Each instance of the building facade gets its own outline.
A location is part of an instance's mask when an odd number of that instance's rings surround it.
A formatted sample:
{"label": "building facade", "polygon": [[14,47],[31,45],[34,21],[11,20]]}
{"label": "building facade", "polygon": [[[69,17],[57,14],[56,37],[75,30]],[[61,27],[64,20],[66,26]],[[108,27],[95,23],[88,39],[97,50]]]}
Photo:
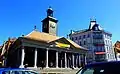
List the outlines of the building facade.
{"label": "building facade", "polygon": [[96,20],[91,20],[90,23],[89,28],[87,29],[82,30],[78,31],[71,31],[71,33],[69,35],[70,39],[75,42],[81,46],[82,46],[89,49],[89,54],[90,54],[88,58],[89,63],[90,62],[92,62],[96,61],[94,62],[105,61],[110,61],[115,60],[114,52],[112,46],[112,39],[111,41],[112,34],[108,32],[107,32],[101,28],[99,24],[97,24]]}
{"label": "building facade", "polygon": [[9,67],[18,67],[23,68],[27,63],[28,67],[32,67],[36,68],[40,67],[51,68],[70,68],[72,67],[77,68],[81,67],[81,66],[86,64],[86,56],[88,51],[87,49],[80,46],[74,42],[70,40],[63,37],[58,37],[57,34],[57,24],[58,20],[57,19],[53,17],[53,11],[50,7],[47,11],[47,16],[42,22],[42,32],[39,32],[36,28],[31,32],[28,34],[21,37],[16,38],[16,40],[10,45],[8,50],[6,51],[8,52],[7,54],[6,61],[7,59],[6,66]]}

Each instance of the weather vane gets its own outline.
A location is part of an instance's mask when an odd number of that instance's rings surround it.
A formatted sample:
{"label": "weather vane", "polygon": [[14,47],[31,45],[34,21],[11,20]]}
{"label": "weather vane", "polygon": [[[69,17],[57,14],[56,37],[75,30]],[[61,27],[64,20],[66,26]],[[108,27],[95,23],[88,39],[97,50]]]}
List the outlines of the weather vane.
{"label": "weather vane", "polygon": [[90,19],[90,21],[96,21],[95,17],[93,15]]}

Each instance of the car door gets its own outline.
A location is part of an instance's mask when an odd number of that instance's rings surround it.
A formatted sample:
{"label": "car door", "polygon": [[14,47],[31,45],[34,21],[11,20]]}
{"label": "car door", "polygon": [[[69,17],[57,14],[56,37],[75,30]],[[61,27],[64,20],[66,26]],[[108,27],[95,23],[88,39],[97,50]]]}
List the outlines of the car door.
{"label": "car door", "polygon": [[2,71],[1,74],[10,74],[10,71]]}

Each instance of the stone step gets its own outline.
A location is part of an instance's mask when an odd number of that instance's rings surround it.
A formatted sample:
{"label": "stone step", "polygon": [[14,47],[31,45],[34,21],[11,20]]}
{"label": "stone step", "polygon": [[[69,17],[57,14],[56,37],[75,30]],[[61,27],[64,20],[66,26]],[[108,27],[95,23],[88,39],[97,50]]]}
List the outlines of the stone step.
{"label": "stone step", "polygon": [[31,69],[43,74],[50,74],[48,73],[57,74],[76,74],[77,70],[78,72],[80,68],[70,69],[72,68],[46,68],[42,69],[38,68],[28,68]]}

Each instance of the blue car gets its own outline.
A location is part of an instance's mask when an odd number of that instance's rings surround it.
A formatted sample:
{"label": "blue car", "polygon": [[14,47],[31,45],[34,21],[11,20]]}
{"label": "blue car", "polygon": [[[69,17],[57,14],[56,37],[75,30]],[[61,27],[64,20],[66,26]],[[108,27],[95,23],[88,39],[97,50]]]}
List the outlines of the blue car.
{"label": "blue car", "polygon": [[76,74],[120,74],[120,61],[116,61],[112,62],[107,62],[95,63],[86,65],[79,70]]}
{"label": "blue car", "polygon": [[0,74],[39,74],[35,71],[23,68],[0,68]]}

